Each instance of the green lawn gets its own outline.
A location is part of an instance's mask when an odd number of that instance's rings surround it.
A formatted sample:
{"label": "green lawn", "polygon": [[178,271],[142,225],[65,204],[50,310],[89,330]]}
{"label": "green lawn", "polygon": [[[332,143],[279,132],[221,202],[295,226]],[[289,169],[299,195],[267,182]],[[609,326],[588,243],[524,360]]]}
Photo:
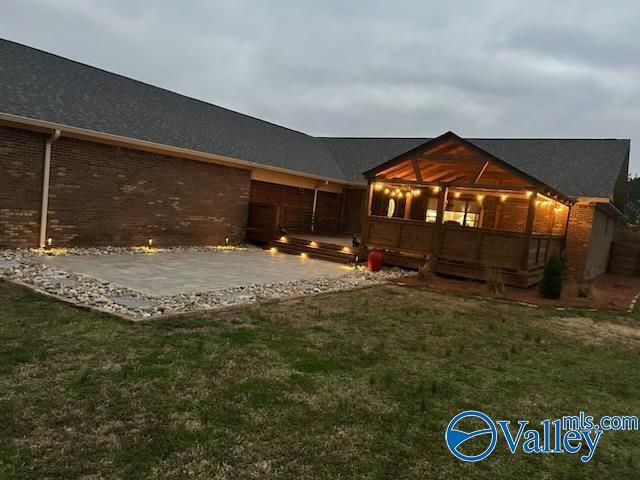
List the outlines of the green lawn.
{"label": "green lawn", "polygon": [[640,415],[640,321],[633,317],[601,313],[524,308],[515,305],[436,294],[404,287],[387,286],[151,323],[130,324],[105,315],[78,311],[24,290],[0,283],[0,478],[208,478],[231,479],[262,478],[419,478],[632,478],[640,471],[640,432],[605,432],[592,461],[584,465],[576,455],[511,455],[502,441],[486,461],[468,465],[453,458],[444,444],[444,431],[450,419],[462,409],[479,409],[496,419],[528,419],[536,422],[584,410],[597,417],[606,414]]}

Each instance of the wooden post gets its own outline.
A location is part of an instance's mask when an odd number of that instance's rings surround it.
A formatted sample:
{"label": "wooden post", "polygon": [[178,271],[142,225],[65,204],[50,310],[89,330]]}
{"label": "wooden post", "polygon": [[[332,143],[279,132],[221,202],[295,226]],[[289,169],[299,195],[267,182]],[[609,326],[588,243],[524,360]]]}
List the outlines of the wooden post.
{"label": "wooden post", "polygon": [[532,191],[529,200],[524,235],[522,241],[520,264],[520,270],[525,271],[527,270],[531,234],[533,229],[536,206],[537,191]]}
{"label": "wooden post", "polygon": [[369,223],[370,219],[373,194],[374,190],[370,180],[369,179],[368,186],[368,194],[365,200],[363,210],[362,232],[361,237],[361,245],[364,250],[366,247],[368,240]]}
{"label": "wooden post", "polygon": [[411,217],[411,210],[413,198],[412,194],[408,196],[405,196],[405,204],[404,215],[404,219],[410,219]]}
{"label": "wooden post", "polygon": [[445,204],[448,191],[445,187],[441,186],[439,191],[436,220],[434,232],[434,239],[430,271],[436,271],[437,262],[441,249],[443,237],[443,220]]}

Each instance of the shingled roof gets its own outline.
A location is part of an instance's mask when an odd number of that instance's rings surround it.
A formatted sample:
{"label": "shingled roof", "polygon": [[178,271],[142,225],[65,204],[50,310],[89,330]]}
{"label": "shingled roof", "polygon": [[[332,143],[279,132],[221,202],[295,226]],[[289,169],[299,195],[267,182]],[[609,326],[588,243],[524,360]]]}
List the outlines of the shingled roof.
{"label": "shingled roof", "polygon": [[[420,145],[430,138],[351,138],[315,137],[211,104],[13,42],[0,39],[0,112],[42,121],[243,160],[277,168],[344,182],[364,182],[362,172]],[[612,198],[617,180],[628,164],[629,140],[607,139],[465,139],[569,197],[591,197]]]}

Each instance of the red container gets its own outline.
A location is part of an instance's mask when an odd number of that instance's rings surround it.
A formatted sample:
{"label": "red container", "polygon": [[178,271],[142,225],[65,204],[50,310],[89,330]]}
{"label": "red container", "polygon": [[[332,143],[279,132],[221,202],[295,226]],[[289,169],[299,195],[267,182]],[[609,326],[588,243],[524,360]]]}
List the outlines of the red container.
{"label": "red container", "polygon": [[368,255],[368,266],[371,271],[376,272],[380,270],[383,266],[384,256],[382,251],[378,250],[372,250]]}

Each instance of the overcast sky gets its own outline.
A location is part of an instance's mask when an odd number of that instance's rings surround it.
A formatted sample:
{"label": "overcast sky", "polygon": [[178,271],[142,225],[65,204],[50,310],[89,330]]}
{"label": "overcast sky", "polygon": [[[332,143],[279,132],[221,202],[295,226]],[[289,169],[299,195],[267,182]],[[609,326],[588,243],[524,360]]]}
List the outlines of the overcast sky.
{"label": "overcast sky", "polygon": [[640,2],[634,1],[425,1],[301,1],[197,0],[193,1],[1,0],[0,36],[315,135],[432,137],[450,130],[467,137],[611,137],[632,139],[632,173],[640,173],[640,156],[633,142],[640,127]]}

